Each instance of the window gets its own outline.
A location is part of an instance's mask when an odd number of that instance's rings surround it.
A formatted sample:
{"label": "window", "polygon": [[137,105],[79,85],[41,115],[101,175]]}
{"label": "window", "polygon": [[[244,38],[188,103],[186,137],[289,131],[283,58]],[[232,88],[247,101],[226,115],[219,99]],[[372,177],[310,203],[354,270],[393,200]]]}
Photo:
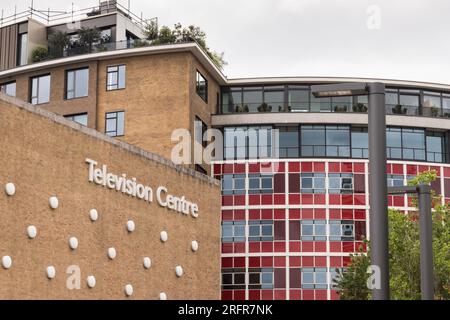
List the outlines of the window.
{"label": "window", "polygon": [[249,241],[273,241],[274,228],[273,221],[271,220],[264,220],[260,221],[256,220],[253,220],[249,221]]}
{"label": "window", "polygon": [[51,76],[49,75],[42,75],[44,76],[39,76],[31,78],[31,88],[30,92],[31,92],[30,102],[35,105],[38,104],[48,103],[50,99],[50,88]]}
{"label": "window", "polygon": [[348,112],[352,111],[352,104],[353,98],[350,96],[346,97],[333,97],[332,100],[332,111],[335,112]]}
{"label": "window", "polygon": [[250,269],[249,270],[249,289],[273,289],[274,287],[274,269],[272,268],[252,268]]}
{"label": "window", "polygon": [[126,76],[126,66],[124,65],[119,65],[117,66],[111,66],[107,67],[107,89],[108,91],[113,90],[123,89],[125,88]]}
{"label": "window", "polygon": [[350,157],[350,133],[349,126],[324,126],[316,125],[308,126],[301,126],[301,141],[302,145],[301,150],[303,157],[315,157],[319,156],[340,157]]}
{"label": "window", "polygon": [[299,131],[297,126],[293,127],[278,127],[279,139],[279,158],[298,158],[299,154]]}
{"label": "window", "polygon": [[309,89],[301,87],[291,86],[289,86],[288,91],[288,111],[295,112],[308,112],[309,110]]}
{"label": "window", "polygon": [[28,38],[28,34],[26,33],[21,33],[23,34],[19,34],[18,41],[17,60],[17,65],[19,66],[26,65],[28,61],[28,54],[27,50]]}
{"label": "window", "polygon": [[87,126],[88,124],[88,114],[86,113],[81,114],[71,115],[63,116],[67,119],[78,123],[82,125]]}
{"label": "window", "polygon": [[8,82],[10,83],[1,84],[0,87],[0,92],[7,94],[7,95],[15,97],[16,95],[16,82]]}
{"label": "window", "polygon": [[222,242],[245,242],[245,221],[223,221],[222,224]]}
{"label": "window", "polygon": [[261,112],[281,112],[288,111],[285,109],[284,102],[284,88],[283,86],[280,86],[276,87],[264,87],[264,104],[260,106],[258,111]]}
{"label": "window", "polygon": [[249,188],[248,193],[251,194],[268,193],[272,193],[273,191],[273,175],[265,174],[249,174]]}
{"label": "window", "polygon": [[224,195],[241,194],[245,194],[245,174],[234,174],[236,175],[228,174],[224,174],[222,178],[222,194]]}
{"label": "window", "polygon": [[125,122],[124,115],[124,111],[119,111],[115,112],[110,112],[106,113],[106,128],[105,133],[110,136],[123,136],[124,134],[124,128]]}
{"label": "window", "polygon": [[331,112],[331,98],[316,98],[310,91],[310,111],[313,112]]}
{"label": "window", "polygon": [[245,289],[245,275],[246,271],[245,268],[229,268],[225,269],[222,269],[222,288],[225,289]]}
{"label": "window", "polygon": [[424,97],[423,111],[423,115],[428,116],[432,116],[436,117],[441,115],[441,107],[442,107],[441,103],[441,99],[440,95],[436,95],[426,94]]}
{"label": "window", "polygon": [[324,194],[325,192],[325,174],[317,173],[301,173],[300,177],[301,181],[301,193],[316,194]]}
{"label": "window", "polygon": [[196,91],[199,96],[206,102],[208,101],[208,82],[204,76],[198,71],[197,70],[196,79]]}
{"label": "window", "polygon": [[404,186],[404,179],[403,175],[388,174],[387,177],[387,181],[388,187],[393,187]]}
{"label": "window", "polygon": [[326,220],[301,220],[301,240],[304,241],[326,241]]}
{"label": "window", "polygon": [[355,158],[368,158],[368,133],[367,128],[363,127],[352,127],[351,132],[351,137],[352,157]]}
{"label": "window", "polygon": [[224,153],[225,159],[243,159],[247,158],[252,159],[266,159],[272,156],[272,127],[228,127],[224,129]]}
{"label": "window", "polygon": [[393,159],[423,160],[425,160],[425,133],[423,129],[399,128],[394,128],[390,127],[392,128],[387,128],[387,157]]}
{"label": "window", "polygon": [[208,129],[207,125],[198,117],[196,115],[194,125],[194,133],[195,141],[199,144],[204,148],[206,148],[208,144],[208,140],[204,140],[204,135]]}
{"label": "window", "polygon": [[354,226],[354,221],[352,220],[330,220],[330,241],[354,241],[355,239]]}
{"label": "window", "polygon": [[74,70],[70,70],[66,72],[66,99],[71,99],[84,97],[88,97],[89,77],[89,70],[87,67],[82,69]]}
{"label": "window", "polygon": [[326,289],[327,287],[327,269],[325,268],[302,268],[302,288],[305,289]]}
{"label": "window", "polygon": [[332,194],[346,194],[353,193],[353,174],[349,173],[343,173],[339,174],[329,174],[329,193]]}
{"label": "window", "polygon": [[443,132],[428,131],[426,134],[427,161],[432,162],[442,163],[447,161],[445,143],[445,133]]}

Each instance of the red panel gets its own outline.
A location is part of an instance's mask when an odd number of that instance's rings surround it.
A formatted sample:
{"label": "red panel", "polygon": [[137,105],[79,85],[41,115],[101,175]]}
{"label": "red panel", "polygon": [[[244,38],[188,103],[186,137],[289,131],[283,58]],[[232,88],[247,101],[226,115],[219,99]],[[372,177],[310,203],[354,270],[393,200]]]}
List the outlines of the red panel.
{"label": "red panel", "polygon": [[303,290],[303,299],[301,300],[314,300],[314,290]]}
{"label": "red panel", "polygon": [[353,216],[353,210],[349,209],[343,209],[342,212],[342,219],[351,219],[355,218]]}
{"label": "red panel", "polygon": [[298,194],[289,194],[289,204],[300,204],[300,195]]}
{"label": "red panel", "polygon": [[392,173],[395,174],[403,174],[403,165],[399,164],[392,164]]}
{"label": "red panel", "polygon": [[260,205],[260,195],[249,195],[249,205]]}
{"label": "red panel", "polygon": [[329,172],[334,172],[332,173],[340,172],[340,163],[332,162],[330,163],[329,164]]}
{"label": "red panel", "polygon": [[275,290],[274,293],[274,300],[286,300],[286,291],[284,290]]}
{"label": "red panel", "polygon": [[341,172],[348,173],[354,172],[353,171],[353,167],[352,163],[344,162],[346,163],[341,163]]}
{"label": "red panel", "polygon": [[327,291],[325,290],[316,290],[315,293],[315,299],[318,300],[327,300]]}
{"label": "red panel", "polygon": [[341,242],[330,242],[330,252],[340,252],[342,251],[341,246]]}
{"label": "red panel", "polygon": [[330,196],[329,194],[329,204],[332,205],[338,205],[342,204],[340,202],[341,199],[340,195],[331,194]]}
{"label": "red panel", "polygon": [[286,265],[286,258],[284,257],[274,257],[274,266],[277,267],[285,267]]}
{"label": "red panel", "polygon": [[223,173],[226,174],[232,174],[233,172],[233,164],[224,164],[223,167]]}
{"label": "red panel", "polygon": [[261,214],[260,215],[260,210],[249,210],[249,220],[260,220]]}
{"label": "red panel", "polygon": [[340,257],[330,257],[330,267],[342,267],[342,258]]}
{"label": "red panel", "polygon": [[281,220],[285,219],[286,214],[284,209],[275,209],[274,212],[274,219]]}
{"label": "red panel", "polygon": [[444,177],[450,178],[450,168],[446,167],[444,167]]}
{"label": "red panel", "polygon": [[342,205],[352,205],[353,203],[353,195],[342,195]]}
{"label": "red panel", "polygon": [[221,171],[222,165],[218,164],[214,164],[214,172],[213,170],[214,175],[220,175],[221,173]]}
{"label": "red panel", "polygon": [[354,213],[354,217],[357,221],[358,219],[360,220],[364,220],[366,218],[366,214],[365,210],[355,210]]}
{"label": "red panel", "polygon": [[425,166],[421,165],[418,167],[418,171],[421,173],[422,172],[429,171],[429,166]]}
{"label": "red panel", "polygon": [[326,219],[326,213],[325,209],[315,209],[314,212],[314,219]]}
{"label": "red panel", "polygon": [[300,209],[289,209],[289,219],[300,219]]}
{"label": "red panel", "polygon": [[249,290],[249,300],[260,300],[261,298],[261,294],[260,290]]}
{"label": "red panel", "polygon": [[313,242],[306,242],[306,241],[301,243],[302,245],[302,252],[312,252],[314,251],[314,247]]}
{"label": "red panel", "polygon": [[[386,172],[387,174],[391,174],[392,172],[392,166],[391,164],[387,164],[386,167]],[[369,168],[370,170],[370,165]]]}
{"label": "red panel", "polygon": [[396,206],[403,207],[405,203],[404,198],[404,196],[395,196],[393,197],[394,202],[394,206]]}
{"label": "red panel", "polygon": [[233,300],[245,300],[245,290],[236,290],[235,289],[234,294]]}
{"label": "red panel", "polygon": [[272,209],[265,209],[261,210],[261,219],[264,220],[272,220],[273,218],[273,213]]}
{"label": "red panel", "polygon": [[354,243],[352,242],[343,242],[342,244],[343,252],[352,252],[356,251],[354,249]]}
{"label": "red panel", "polygon": [[365,164],[363,163],[354,163],[354,172],[357,173],[364,173],[365,171]]}
{"label": "red panel", "polygon": [[251,163],[250,162],[248,171],[251,173],[259,173],[260,171],[260,164],[258,163]]}
{"label": "red panel", "polygon": [[329,214],[330,215],[330,219],[341,219],[341,211],[338,209],[330,209]]}
{"label": "red panel", "polygon": [[224,300],[232,300],[233,295],[233,291],[229,290],[225,290],[227,291],[222,291],[221,294],[221,299]]}
{"label": "red panel", "polygon": [[266,194],[261,196],[262,197],[261,202],[262,205],[269,205],[273,204],[273,199],[272,195],[268,195]]}
{"label": "red panel", "polygon": [[261,263],[262,267],[273,267],[273,257],[261,257]]}
{"label": "red panel", "polygon": [[243,257],[237,257],[233,258],[234,260],[234,268],[244,268],[245,266],[245,258]]}
{"label": "red panel", "polygon": [[301,300],[301,291],[297,290],[290,290],[290,300]]}
{"label": "red panel", "polygon": [[314,204],[325,204],[325,195],[323,194],[315,194],[314,197]]}
{"label": "red panel", "polygon": [[389,207],[393,206],[393,196],[388,196],[388,205]]}
{"label": "red panel", "polygon": [[415,165],[407,165],[407,174],[410,175],[416,175],[417,173],[417,166]]}
{"label": "red panel", "polygon": [[313,166],[312,162],[302,162],[301,165],[301,172],[313,172]]}
{"label": "red panel", "polygon": [[326,242],[316,242],[315,245],[314,251],[317,252],[326,252]]}
{"label": "red panel", "polygon": [[365,205],[365,204],[366,198],[365,200],[365,195],[354,195],[354,205]]}
{"label": "red panel", "polygon": [[234,243],[234,252],[237,253],[245,253],[245,243]]}
{"label": "red panel", "polygon": [[222,206],[232,206],[233,204],[233,196],[222,196]]}
{"label": "red panel", "polygon": [[339,292],[334,290],[331,290],[331,297],[330,295],[331,300],[340,300]]}
{"label": "red panel", "polygon": [[233,220],[233,211],[231,210],[226,210],[222,211],[222,220],[227,221],[229,221]]}
{"label": "red panel", "polygon": [[289,172],[300,172],[300,163],[296,162],[290,162],[289,165]]}
{"label": "red panel", "polygon": [[262,252],[273,252],[273,242],[262,242],[261,244]]}
{"label": "red panel", "polygon": [[285,162],[279,162],[278,164],[278,168],[277,172],[285,172]]}
{"label": "red panel", "polygon": [[314,172],[318,173],[322,173],[325,172],[325,163],[318,163],[316,162],[313,164],[314,168]]}
{"label": "red panel", "polygon": [[304,257],[306,256],[302,257],[302,266],[305,267],[313,267],[314,265],[314,257]]}
{"label": "red panel", "polygon": [[235,210],[234,213],[234,220],[245,220],[245,210]]}
{"label": "red panel", "polygon": [[351,262],[351,258],[349,257],[342,257],[343,261],[343,267],[345,267],[349,266],[349,265]]}
{"label": "red panel", "polygon": [[222,246],[222,253],[233,253],[233,248],[232,243],[223,243]]}
{"label": "red panel", "polygon": [[289,245],[289,251],[292,252],[301,252],[301,246],[300,242],[290,242]]}
{"label": "red panel", "polygon": [[302,219],[313,219],[314,215],[314,210],[312,209],[305,209],[301,210],[301,215]]}
{"label": "red panel", "polygon": [[326,257],[315,257],[315,267],[326,267],[327,263],[326,261]]}
{"label": "red panel", "polygon": [[276,162],[275,164],[270,162],[263,162],[261,163],[260,164],[260,172],[263,173],[271,173],[276,172],[277,167],[278,169]]}
{"label": "red panel", "polygon": [[291,257],[293,256],[289,257],[289,263],[290,267],[300,267],[301,265],[301,257]]}
{"label": "red panel", "polygon": [[277,252],[285,252],[286,250],[286,246],[284,241],[282,242],[274,242],[274,251]]}
{"label": "red panel", "polygon": [[234,173],[245,173],[245,164],[234,164]]}
{"label": "red panel", "polygon": [[222,261],[222,266],[220,267],[225,268],[232,268],[233,266],[233,259],[231,258],[223,258],[221,259]]}
{"label": "red panel", "polygon": [[302,204],[306,205],[311,204],[313,204],[313,195],[311,194],[302,194],[301,197]]}
{"label": "red panel", "polygon": [[260,268],[261,266],[261,258],[259,257],[249,257],[249,267],[252,268]]}
{"label": "red panel", "polygon": [[261,248],[260,250],[260,243],[258,242],[253,242],[249,243],[249,252],[251,253],[255,253],[260,252]]}
{"label": "red panel", "polygon": [[435,171],[438,177],[440,176],[440,167],[434,166],[430,166],[430,171]]}
{"label": "red panel", "polygon": [[239,205],[245,205],[245,195],[235,195],[234,198],[234,205],[238,206]]}
{"label": "red panel", "polygon": [[264,290],[260,291],[262,292],[262,300],[273,300],[273,291],[271,290]]}
{"label": "red panel", "polygon": [[283,194],[275,194],[274,197],[274,204],[277,205],[281,205],[285,204],[285,195]]}

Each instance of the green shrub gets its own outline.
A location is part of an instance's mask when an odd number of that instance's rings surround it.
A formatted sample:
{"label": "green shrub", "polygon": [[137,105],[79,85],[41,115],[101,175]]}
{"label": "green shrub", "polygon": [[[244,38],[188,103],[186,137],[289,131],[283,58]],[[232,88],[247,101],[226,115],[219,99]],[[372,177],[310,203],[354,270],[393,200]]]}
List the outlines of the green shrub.
{"label": "green shrub", "polygon": [[49,56],[48,48],[44,46],[40,45],[39,45],[35,47],[32,52],[32,62],[37,62],[41,61],[46,60]]}

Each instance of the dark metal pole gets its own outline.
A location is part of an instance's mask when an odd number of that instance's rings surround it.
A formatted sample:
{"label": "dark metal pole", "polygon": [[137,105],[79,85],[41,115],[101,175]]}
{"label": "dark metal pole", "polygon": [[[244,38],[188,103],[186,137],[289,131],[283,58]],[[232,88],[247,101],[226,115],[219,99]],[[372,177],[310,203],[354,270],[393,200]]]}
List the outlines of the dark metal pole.
{"label": "dark metal pole", "polygon": [[418,185],[419,209],[419,223],[420,245],[420,258],[421,280],[421,286],[422,300],[434,300],[434,291],[433,268],[433,257],[432,234],[432,224],[431,201],[430,185]]}
{"label": "dark metal pole", "polygon": [[368,83],[367,86],[369,97],[368,115],[369,141],[369,181],[370,203],[370,236],[371,264],[378,267],[380,271],[380,287],[373,289],[372,294],[373,300],[389,300],[389,260],[388,237],[388,217],[387,194],[386,160],[386,128],[385,105],[385,85],[382,83]]}

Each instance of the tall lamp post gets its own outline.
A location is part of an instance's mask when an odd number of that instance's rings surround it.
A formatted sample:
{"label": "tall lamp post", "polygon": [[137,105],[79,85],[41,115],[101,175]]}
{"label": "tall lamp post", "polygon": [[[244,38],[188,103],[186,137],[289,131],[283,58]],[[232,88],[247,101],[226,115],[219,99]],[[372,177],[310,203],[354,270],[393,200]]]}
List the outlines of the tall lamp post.
{"label": "tall lamp post", "polygon": [[311,90],[312,94],[317,98],[362,95],[368,95],[368,111],[369,145],[369,177],[370,199],[370,232],[371,254],[371,263],[379,268],[380,274],[380,286],[373,289],[372,296],[374,300],[389,300],[389,260],[388,237],[388,217],[387,194],[386,161],[386,131],[385,108],[385,84],[376,82],[374,83],[347,83],[324,85],[312,85]]}

